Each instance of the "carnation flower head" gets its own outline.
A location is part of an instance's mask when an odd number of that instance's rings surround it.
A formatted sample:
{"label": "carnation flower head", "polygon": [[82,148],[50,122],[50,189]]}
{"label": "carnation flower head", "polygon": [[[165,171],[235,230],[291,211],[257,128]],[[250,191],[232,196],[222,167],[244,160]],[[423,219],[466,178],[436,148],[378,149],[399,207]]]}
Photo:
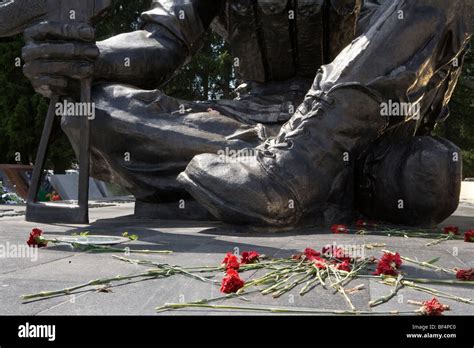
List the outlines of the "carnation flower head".
{"label": "carnation flower head", "polygon": [[458,269],[456,273],[456,278],[463,281],[473,281],[474,279],[474,268],[469,268],[471,269],[462,270],[464,269]]}
{"label": "carnation flower head", "polygon": [[251,264],[259,261],[260,254],[258,252],[252,251],[243,251],[241,255],[241,264]]}
{"label": "carnation flower head", "polygon": [[222,263],[226,268],[227,269],[231,268],[236,270],[239,269],[240,265],[237,256],[229,252],[228,252],[222,262]]}
{"label": "carnation flower head", "polygon": [[388,253],[386,252],[378,262],[376,270],[374,274],[377,275],[389,275],[394,276],[398,274],[398,270],[400,267],[402,263],[401,257],[400,257],[399,253],[391,254],[393,253]]}
{"label": "carnation flower head", "polygon": [[471,230],[466,231],[464,234],[464,241],[470,243],[474,243],[474,230],[471,229]]}
{"label": "carnation flower head", "polygon": [[433,299],[429,301],[424,301],[422,304],[422,308],[421,306],[420,311],[423,315],[432,316],[441,316],[444,311],[449,310],[449,306],[441,304],[436,298],[433,298]]}
{"label": "carnation flower head", "polygon": [[444,234],[448,234],[453,233],[451,234],[458,235],[459,233],[459,228],[456,226],[446,226],[445,228],[444,226],[443,232]]}
{"label": "carnation flower head", "polygon": [[37,247],[39,248],[46,247],[48,243],[42,236],[43,231],[41,229],[37,228],[33,228],[31,232],[27,241],[28,246],[33,247]]}
{"label": "carnation flower head", "polygon": [[230,268],[226,270],[226,274],[222,281],[222,285],[221,286],[220,291],[227,294],[236,292],[243,287],[245,283],[240,277],[238,273],[235,269]]}

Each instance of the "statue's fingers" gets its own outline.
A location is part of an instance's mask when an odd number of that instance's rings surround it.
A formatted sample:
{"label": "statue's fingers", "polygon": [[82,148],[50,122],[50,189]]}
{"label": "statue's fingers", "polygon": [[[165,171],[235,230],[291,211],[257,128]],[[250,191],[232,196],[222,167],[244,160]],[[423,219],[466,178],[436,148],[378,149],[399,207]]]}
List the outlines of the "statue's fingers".
{"label": "statue's fingers", "polygon": [[94,68],[92,63],[84,61],[77,62],[37,60],[35,61],[26,63],[23,68],[24,73],[30,80],[42,75],[62,76],[74,79],[83,79],[93,77]]}
{"label": "statue's fingers", "polygon": [[83,60],[93,60],[97,59],[100,53],[98,47],[92,44],[80,43],[42,43],[40,44],[29,44],[23,47],[22,52],[22,58],[27,62],[39,59],[60,59]]}
{"label": "statue's fingers", "polygon": [[95,37],[95,32],[93,27],[85,23],[77,23],[71,22],[67,23],[63,23],[48,21],[44,21],[30,27],[25,30],[24,35],[25,41],[29,42],[34,41],[42,41],[50,39],[57,40],[68,40],[83,41],[87,42],[94,41]]}

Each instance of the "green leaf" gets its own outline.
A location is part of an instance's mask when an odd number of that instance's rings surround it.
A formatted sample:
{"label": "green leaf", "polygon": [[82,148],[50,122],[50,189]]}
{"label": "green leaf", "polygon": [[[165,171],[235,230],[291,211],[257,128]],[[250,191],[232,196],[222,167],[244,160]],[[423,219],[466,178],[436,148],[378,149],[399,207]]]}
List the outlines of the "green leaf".
{"label": "green leaf", "polygon": [[134,234],[133,235],[129,235],[129,233],[128,232],[124,232],[122,235],[123,237],[128,238],[133,241],[137,240],[138,239],[138,235]]}
{"label": "green leaf", "polygon": [[431,260],[426,262],[426,263],[431,264],[433,264],[439,261],[440,259],[440,257],[438,257],[436,258]]}

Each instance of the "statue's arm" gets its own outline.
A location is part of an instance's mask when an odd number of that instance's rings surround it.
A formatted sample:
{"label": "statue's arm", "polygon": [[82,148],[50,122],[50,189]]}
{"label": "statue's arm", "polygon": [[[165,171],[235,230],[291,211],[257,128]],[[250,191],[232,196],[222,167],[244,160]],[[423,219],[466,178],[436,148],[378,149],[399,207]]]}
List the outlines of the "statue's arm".
{"label": "statue's arm", "polygon": [[130,83],[143,88],[154,88],[158,87],[170,79],[178,69],[194,55],[201,45],[203,35],[219,12],[222,5],[222,0],[196,0],[186,1],[154,0],[152,9],[142,14],[142,23],[141,30],[115,36],[109,39],[97,43],[100,53],[95,69],[94,79]]}
{"label": "statue's arm", "polygon": [[370,27],[372,19],[376,18],[375,13],[381,9],[383,3],[389,1],[393,0],[363,0],[360,14],[357,25],[357,36],[361,35]]}
{"label": "statue's arm", "polygon": [[80,90],[78,80],[92,78],[96,82],[105,81],[115,83],[125,83],[148,89],[157,88],[170,79],[177,70],[190,59],[200,46],[204,34],[221,9],[223,0],[154,0],[152,9],[142,14],[142,24],[139,30],[130,33],[118,35],[107,40],[96,43],[93,27],[83,23],[66,23],[44,20],[25,29],[25,38],[26,44],[21,54],[25,62],[23,70],[37,92],[47,97],[54,95],[67,96],[78,99]]}

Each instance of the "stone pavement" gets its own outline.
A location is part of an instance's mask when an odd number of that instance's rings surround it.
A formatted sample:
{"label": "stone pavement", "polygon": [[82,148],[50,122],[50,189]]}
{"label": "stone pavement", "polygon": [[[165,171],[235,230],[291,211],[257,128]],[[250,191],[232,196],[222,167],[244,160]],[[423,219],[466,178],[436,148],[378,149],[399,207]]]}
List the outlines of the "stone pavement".
{"label": "stone pavement", "polygon": [[[139,236],[139,240],[125,244],[132,249],[165,249],[175,251],[170,255],[132,255],[131,258],[142,258],[180,265],[218,265],[226,252],[238,247],[240,251],[253,250],[275,257],[287,257],[308,247],[319,250],[327,244],[354,245],[385,243],[385,248],[422,261],[440,257],[438,265],[448,268],[474,268],[474,244],[461,241],[449,241],[430,247],[426,247],[427,239],[353,235],[333,235],[326,229],[313,229],[287,232],[271,233],[259,231],[247,232],[242,228],[235,228],[215,222],[190,222],[142,220],[132,218],[133,202],[115,202],[111,204],[99,204],[90,210],[91,222],[90,226],[64,225],[45,225],[25,222],[22,214],[24,207],[0,206],[0,245],[24,245],[31,228],[38,227],[44,230],[47,237],[65,236],[84,231],[96,234],[120,236],[125,231]],[[112,254],[90,254],[71,250],[63,245],[39,250],[37,261],[30,257],[16,258],[12,257],[0,258],[0,315],[155,315],[155,307],[168,302],[187,302],[219,296],[219,287],[181,276],[152,280],[130,282],[111,288],[111,293],[88,291],[77,292],[74,296],[63,296],[23,303],[19,295],[47,290],[55,290],[79,284],[98,278],[133,274],[148,269],[143,266],[123,263],[112,258]],[[250,302],[239,300],[230,300],[225,303],[248,305],[263,305],[326,309],[349,309],[342,295],[323,289],[319,286],[303,297],[298,294],[299,287],[277,299],[252,293],[246,297]],[[369,310],[368,301],[389,294],[391,288],[372,279],[355,279],[346,288],[364,284],[363,290],[349,296],[358,310]],[[422,301],[432,299],[431,295],[404,288],[399,293],[403,297],[396,297],[387,303],[372,309],[374,311],[403,310],[413,310],[418,307],[407,304],[407,300]],[[474,202],[463,201],[456,213],[443,224],[456,224],[463,230],[474,227]],[[451,276],[429,271],[410,264],[404,264],[403,269],[412,277],[427,277],[445,279]],[[461,286],[433,285],[428,286],[467,298],[474,298],[473,287]],[[474,306],[440,298],[442,302],[451,306],[447,315],[474,314]],[[163,313],[164,315],[225,314],[248,314],[252,312],[232,312],[196,310],[181,310]],[[368,255],[380,255],[381,247],[366,251]],[[243,279],[255,277],[259,272],[245,272]]]}

